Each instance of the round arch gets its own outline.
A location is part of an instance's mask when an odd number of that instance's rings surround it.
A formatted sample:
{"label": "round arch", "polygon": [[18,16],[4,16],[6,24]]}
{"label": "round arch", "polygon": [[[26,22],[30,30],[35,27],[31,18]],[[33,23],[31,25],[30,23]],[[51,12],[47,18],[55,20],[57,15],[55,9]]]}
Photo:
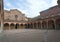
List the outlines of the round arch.
{"label": "round arch", "polygon": [[33,29],[33,24],[31,22],[29,25],[30,29]]}
{"label": "round arch", "polygon": [[15,28],[15,24],[13,23],[10,24],[10,29],[14,29]]}
{"label": "round arch", "polygon": [[30,28],[30,24],[28,22],[28,30]]}
{"label": "round arch", "polygon": [[24,28],[24,24],[20,24],[20,28],[23,29]]}
{"label": "round arch", "polygon": [[38,24],[38,29],[41,29],[41,23],[40,22],[36,23]]}
{"label": "round arch", "polygon": [[60,29],[60,19],[56,19],[56,29]]}
{"label": "round arch", "polygon": [[34,29],[37,29],[37,23],[34,23]]}
{"label": "round arch", "polygon": [[47,22],[46,21],[42,21],[42,29],[47,29]]}
{"label": "round arch", "polygon": [[48,23],[48,29],[55,29],[54,22],[53,20],[49,20]]}
{"label": "round arch", "polygon": [[26,30],[28,28],[27,25],[28,24],[24,24]]}
{"label": "round arch", "polygon": [[17,23],[16,22],[15,29],[19,29],[19,24]]}
{"label": "round arch", "polygon": [[9,25],[10,24],[6,23],[4,25],[4,30],[8,30],[9,29]]}

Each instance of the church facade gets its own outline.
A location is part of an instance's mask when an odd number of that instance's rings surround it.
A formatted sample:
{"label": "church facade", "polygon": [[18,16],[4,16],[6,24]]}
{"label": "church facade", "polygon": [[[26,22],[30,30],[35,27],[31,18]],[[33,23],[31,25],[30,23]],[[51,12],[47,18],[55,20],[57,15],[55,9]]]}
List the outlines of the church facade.
{"label": "church facade", "polygon": [[25,28],[24,26],[25,24],[28,20],[26,16],[24,15],[26,14],[24,14],[20,11],[16,9],[10,9],[12,10],[7,11],[9,10],[4,10],[4,30],[7,29],[14,29]]}

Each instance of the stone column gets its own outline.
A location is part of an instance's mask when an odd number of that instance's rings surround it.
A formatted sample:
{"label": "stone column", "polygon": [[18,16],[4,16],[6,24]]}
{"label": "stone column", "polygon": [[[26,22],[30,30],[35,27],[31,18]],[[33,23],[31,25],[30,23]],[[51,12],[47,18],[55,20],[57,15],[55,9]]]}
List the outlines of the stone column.
{"label": "stone column", "polygon": [[54,25],[56,30],[57,29],[56,26],[56,20],[54,20]]}
{"label": "stone column", "polygon": [[49,29],[48,26],[48,20],[47,23],[47,29]]}
{"label": "stone column", "polygon": [[22,24],[19,24],[19,30],[21,25]]}
{"label": "stone column", "polygon": [[36,24],[38,30],[38,23],[36,23],[37,25]]}
{"label": "stone column", "polygon": [[34,23],[32,24],[33,26],[33,30],[34,28]]}
{"label": "stone column", "polygon": [[27,29],[29,29],[29,24],[27,24]]}
{"label": "stone column", "polygon": [[19,23],[19,28],[17,29],[20,29],[20,25]]}
{"label": "stone column", "polygon": [[24,23],[22,27],[24,30],[25,28],[24,27]]}
{"label": "stone column", "polygon": [[10,23],[9,25],[9,31],[10,29]]}
{"label": "stone column", "polygon": [[27,25],[27,30],[28,28],[28,23]]}
{"label": "stone column", "polygon": [[42,20],[41,22],[41,30],[42,28]]}
{"label": "stone column", "polygon": [[3,0],[0,0],[0,7],[1,11],[0,9],[1,20],[0,21],[1,21],[1,25],[0,32],[4,31],[3,30],[3,24],[4,14],[3,10],[4,12],[3,7]]}
{"label": "stone column", "polygon": [[23,29],[25,29],[25,24],[23,24]]}

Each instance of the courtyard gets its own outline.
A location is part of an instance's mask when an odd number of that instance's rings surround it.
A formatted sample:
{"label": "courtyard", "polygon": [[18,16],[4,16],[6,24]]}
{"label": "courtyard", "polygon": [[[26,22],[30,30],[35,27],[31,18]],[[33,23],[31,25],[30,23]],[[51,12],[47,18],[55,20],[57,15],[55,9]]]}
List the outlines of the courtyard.
{"label": "courtyard", "polygon": [[18,30],[15,29],[13,30],[4,30],[2,34],[1,35],[3,36],[0,36],[0,42],[60,42],[60,30],[46,30],[34,29],[16,29]]}

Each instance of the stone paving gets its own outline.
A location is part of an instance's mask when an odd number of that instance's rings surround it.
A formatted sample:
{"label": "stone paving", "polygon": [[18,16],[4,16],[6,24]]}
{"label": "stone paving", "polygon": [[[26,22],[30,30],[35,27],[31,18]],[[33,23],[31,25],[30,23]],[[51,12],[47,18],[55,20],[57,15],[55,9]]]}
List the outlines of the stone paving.
{"label": "stone paving", "polygon": [[46,30],[34,29],[18,29],[20,30],[16,29],[18,30],[6,30],[3,32],[3,36],[0,38],[0,42],[60,42],[60,30]]}

